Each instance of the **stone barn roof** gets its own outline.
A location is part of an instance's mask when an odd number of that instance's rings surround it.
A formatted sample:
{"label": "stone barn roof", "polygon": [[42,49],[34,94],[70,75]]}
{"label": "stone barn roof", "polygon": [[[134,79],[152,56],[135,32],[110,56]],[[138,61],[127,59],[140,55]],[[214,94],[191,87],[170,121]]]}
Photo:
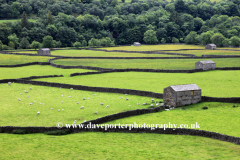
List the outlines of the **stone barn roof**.
{"label": "stone barn roof", "polygon": [[205,64],[215,64],[215,62],[211,60],[207,60],[205,61],[199,61],[200,63]]}
{"label": "stone barn roof", "polygon": [[207,45],[214,46],[216,47],[216,45],[214,44],[209,44]]}
{"label": "stone barn roof", "polygon": [[170,87],[175,91],[181,91],[196,90],[202,90],[195,84],[187,84],[185,85],[178,85],[168,86]]}
{"label": "stone barn roof", "polygon": [[40,50],[47,51],[51,50],[48,48],[40,48]]}

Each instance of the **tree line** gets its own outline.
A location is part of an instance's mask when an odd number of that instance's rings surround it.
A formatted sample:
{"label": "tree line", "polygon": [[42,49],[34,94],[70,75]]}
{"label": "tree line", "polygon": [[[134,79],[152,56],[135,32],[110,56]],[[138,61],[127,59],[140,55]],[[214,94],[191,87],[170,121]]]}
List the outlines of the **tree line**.
{"label": "tree line", "polygon": [[[52,47],[89,46],[102,46],[118,44],[130,44],[137,42],[150,44],[163,43],[179,43],[200,44],[215,43],[219,46],[239,46],[240,22],[239,6],[240,0],[213,2],[202,0],[185,1],[179,0],[169,2],[165,1],[161,1],[145,0],[141,1],[137,0],[132,0],[131,3],[125,3],[124,0],[120,3],[116,0],[102,0],[98,1],[84,0],[71,0],[68,2],[52,0],[30,0],[32,1],[22,0],[13,1],[7,0],[1,0],[0,18],[21,18],[21,20],[12,22],[0,23],[0,38],[3,48],[29,48],[33,42],[38,43],[44,46],[44,38],[52,39]],[[30,16],[37,16],[36,21],[34,22],[27,21]]]}

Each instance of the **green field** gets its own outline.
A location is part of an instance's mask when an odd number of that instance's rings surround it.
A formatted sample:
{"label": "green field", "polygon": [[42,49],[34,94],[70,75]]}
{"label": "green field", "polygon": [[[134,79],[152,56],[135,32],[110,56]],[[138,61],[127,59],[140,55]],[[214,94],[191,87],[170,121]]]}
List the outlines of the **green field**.
{"label": "green field", "polygon": [[65,69],[57,68],[50,66],[32,65],[30,66],[19,67],[9,68],[0,68],[0,79],[11,79],[27,77],[34,76],[54,75],[59,75],[70,76],[71,73],[82,72],[92,72],[95,70],[77,69]]}
{"label": "green field", "polygon": [[149,45],[133,46],[128,46],[112,47],[101,48],[99,49],[114,50],[118,50],[135,51],[146,51],[163,50],[170,50],[187,49],[205,49],[205,46],[197,45],[177,45],[174,44],[170,45]]}
{"label": "green field", "polygon": [[[53,50],[51,51],[51,55],[57,56],[61,56],[78,57],[183,57],[179,55],[157,54],[150,54],[136,53],[132,53],[114,52],[106,52],[102,51],[84,50],[76,50],[72,49],[70,50]],[[24,51],[20,50],[22,51],[15,51],[12,53],[22,53],[37,54],[37,51]]]}
{"label": "green field", "polygon": [[[85,66],[89,66],[105,68],[124,69],[131,68],[148,69],[152,69],[179,70],[183,70],[194,69],[195,67],[195,63],[202,60],[209,60],[207,59],[135,59],[131,60],[127,59],[61,59],[52,61],[54,63],[60,65],[65,65],[76,66],[80,65]],[[216,67],[240,67],[240,58],[214,58],[210,59],[212,60],[216,63]]]}
{"label": "green field", "polygon": [[[49,57],[37,56],[32,56],[18,55],[4,54],[0,54],[0,65],[11,65],[20,64],[32,62],[48,62]],[[54,58],[53,56],[52,58]],[[1,67],[0,69],[1,71]]]}
{"label": "green field", "polygon": [[190,74],[188,73],[158,73],[136,72],[124,72],[110,73],[90,75],[70,77],[45,78],[41,79],[37,79],[37,81],[43,81],[63,83],[70,84],[82,85],[98,87],[103,87],[120,88],[150,91],[158,93],[163,93],[163,89],[171,85],[191,84],[196,83],[202,90],[202,96],[221,97],[240,97],[239,87],[240,83],[239,78],[240,80],[240,71],[209,71],[207,72],[199,72]]}
{"label": "green field", "polygon": [[[0,86],[0,91],[1,89],[0,97],[5,100],[0,102],[1,117],[0,122],[1,126],[56,126],[57,122],[62,122],[64,124],[73,124],[74,120],[77,120],[78,124],[84,122],[84,120],[90,120],[113,114],[124,111],[144,108],[148,108],[150,105],[137,105],[137,103],[150,103],[152,98],[149,97],[135,96],[130,95],[126,96],[123,94],[99,93],[94,92],[82,91],[71,89],[62,89],[53,87],[49,87],[37,86],[25,84],[19,84],[15,83],[10,86],[6,83]],[[79,108],[84,105],[84,110]],[[40,115],[36,115],[38,111],[40,111]],[[94,114],[96,110],[99,114]],[[27,89],[28,93],[23,92]],[[28,89],[32,86],[32,90]],[[105,105],[100,105],[101,102]],[[130,100],[126,100],[127,97]],[[30,103],[34,103],[31,106]],[[57,110],[60,109],[60,112]],[[119,97],[123,97],[122,99]],[[20,101],[17,99],[21,99]],[[105,106],[109,105],[109,107]]]}
{"label": "green field", "polygon": [[41,134],[22,135],[0,134],[0,150],[5,154],[1,154],[2,159],[26,159],[52,159],[76,159],[138,159],[142,160],[149,159],[179,159],[183,160],[188,159],[230,159],[235,160],[239,159],[240,153],[240,146],[226,142],[201,137],[180,135],[165,135],[157,134],[135,133],[79,133],[63,136],[48,136]]}
{"label": "green field", "polygon": [[168,51],[165,53],[174,53],[189,54],[193,54],[197,56],[206,55],[240,55],[240,51],[235,51],[219,50],[190,50],[186,51]]}
{"label": "green field", "polygon": [[[204,102],[188,106],[178,108],[173,110],[155,113],[151,114],[147,114],[136,116],[115,120],[116,121],[107,122],[107,124],[135,124],[133,123],[140,124],[169,124],[169,122],[172,124],[178,124],[178,127],[180,127],[180,124],[187,124],[190,128],[192,124],[198,123],[200,128],[191,128],[193,129],[197,129],[210,131],[219,133],[233,136],[240,137],[240,127],[233,127],[238,125],[240,122],[239,116],[240,110],[240,104],[221,103],[213,102]],[[202,109],[203,106],[206,106],[210,109],[204,110]],[[233,107],[233,105],[237,106],[239,107]]]}

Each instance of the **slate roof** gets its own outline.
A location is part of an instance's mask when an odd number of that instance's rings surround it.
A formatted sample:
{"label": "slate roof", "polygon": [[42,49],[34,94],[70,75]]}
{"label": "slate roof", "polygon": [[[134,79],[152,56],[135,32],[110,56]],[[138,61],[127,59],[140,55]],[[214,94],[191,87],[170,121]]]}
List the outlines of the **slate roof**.
{"label": "slate roof", "polygon": [[200,63],[205,64],[215,64],[215,62],[211,60],[207,60],[205,61],[199,61]]}
{"label": "slate roof", "polygon": [[181,91],[196,90],[202,90],[195,84],[187,84],[185,85],[178,85],[168,86],[170,87],[175,91]]}
{"label": "slate roof", "polygon": [[216,45],[214,44],[208,44],[206,45],[215,46],[216,48]]}
{"label": "slate roof", "polygon": [[48,48],[41,48],[41,50],[46,51],[51,50]]}

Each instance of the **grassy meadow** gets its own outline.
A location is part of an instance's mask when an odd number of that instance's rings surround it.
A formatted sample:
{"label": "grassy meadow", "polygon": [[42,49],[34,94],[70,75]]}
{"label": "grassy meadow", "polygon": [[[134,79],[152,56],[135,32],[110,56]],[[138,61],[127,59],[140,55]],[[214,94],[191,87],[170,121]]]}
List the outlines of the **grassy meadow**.
{"label": "grassy meadow", "polygon": [[[59,122],[61,122],[64,124],[73,124],[74,120],[77,120],[78,124],[84,122],[84,120],[90,120],[113,114],[124,111],[144,108],[148,108],[150,105],[142,105],[144,103],[151,103],[152,98],[148,97],[127,95],[121,94],[101,93],[82,91],[71,89],[63,89],[52,87],[47,87],[24,84],[19,84],[15,83],[10,86],[6,84],[0,85],[1,94],[0,95],[1,99],[5,99],[5,101],[0,101],[1,118],[0,121],[1,126],[49,126],[47,127],[54,126]],[[84,105],[84,110],[79,108]],[[40,111],[40,115],[36,115],[38,111]],[[96,110],[99,114],[94,114]],[[23,92],[27,89],[28,93]],[[32,90],[28,89],[32,86]],[[137,102],[141,104],[137,106]],[[101,102],[105,105],[100,105]],[[127,97],[130,100],[126,100]],[[30,103],[34,103],[31,106]],[[57,110],[60,109],[60,112]],[[105,106],[109,105],[109,107]]]}
{"label": "grassy meadow", "polygon": [[61,83],[81,85],[100,87],[120,88],[150,91],[158,93],[163,93],[163,89],[171,85],[190,84],[196,83],[202,90],[202,96],[221,97],[240,97],[239,87],[240,83],[239,78],[240,80],[240,71],[207,71],[209,72],[186,73],[158,73],[136,72],[124,72],[110,73],[90,75],[70,77],[66,77],[46,78],[38,79],[35,81],[44,81]]}
{"label": "grassy meadow", "polygon": [[170,44],[168,45],[149,45],[133,46],[128,46],[112,47],[101,48],[99,49],[114,50],[118,50],[135,51],[147,51],[164,50],[170,50],[187,49],[205,49],[205,46],[197,45],[183,45],[185,44],[179,45],[174,44]]}
{"label": "grassy meadow", "polygon": [[[47,60],[52,58],[42,56],[34,56],[18,55],[4,54],[0,54],[0,65],[11,65],[20,64],[32,62],[47,62],[49,61]],[[53,58],[55,57],[51,57]],[[1,67],[0,69],[1,71]]]}
{"label": "grassy meadow", "polygon": [[11,79],[27,77],[34,76],[54,75],[62,75],[66,77],[68,76],[69,77],[71,73],[82,72],[92,72],[95,70],[79,69],[66,69],[56,68],[51,66],[45,65],[32,65],[30,66],[16,67],[12,68],[8,67],[0,68],[0,79]]}
{"label": "grassy meadow", "polygon": [[230,159],[235,160],[239,159],[240,153],[240,146],[226,142],[202,137],[179,135],[165,135],[157,134],[135,133],[93,133],[80,133],[63,136],[48,136],[41,134],[18,135],[6,134],[1,134],[0,139],[0,150],[5,154],[1,154],[2,159],[26,159],[47,159],[67,159],[92,159],[138,159],[142,160],[149,159],[178,159],[182,160],[189,159]]}
{"label": "grassy meadow", "polygon": [[166,53],[174,53],[189,54],[193,54],[197,56],[208,55],[240,55],[240,49],[239,51],[223,50],[189,50],[185,51],[166,51]]}
{"label": "grassy meadow", "polygon": [[[195,67],[195,63],[202,60],[210,60],[208,59],[131,59],[133,60],[125,59],[59,59],[52,61],[52,62],[59,65],[74,66],[82,65],[83,66],[89,66],[105,68],[124,69],[130,68],[147,69],[156,69],[175,70],[185,70],[194,69]],[[240,58],[210,58],[216,63],[216,67],[240,67]]]}
{"label": "grassy meadow", "polygon": [[[61,136],[53,136],[41,134],[31,134],[21,135],[0,133],[0,143],[1,159],[47,159],[82,159],[196,159],[229,159],[238,160],[240,156],[240,146],[231,143],[213,139],[195,136],[136,133],[111,133],[83,132],[79,133]],[[4,82],[0,87],[0,109],[1,113],[0,126],[43,126],[47,127],[54,126],[59,122],[71,125],[76,119],[78,123],[129,110],[148,108],[151,103],[151,97],[147,97],[121,94],[84,91],[79,90],[14,83],[10,86]],[[240,71],[221,71],[217,70],[187,74],[188,73],[159,73],[137,72],[122,72],[70,77],[71,73],[91,72],[95,70],[77,69],[63,69],[50,66],[32,65],[21,67],[0,67],[0,79],[12,79],[32,76],[53,75],[64,75],[64,77],[35,79],[38,81],[42,81],[89,86],[132,89],[162,93],[164,88],[172,85],[196,83],[202,90],[202,96],[221,97],[240,97],[239,87]],[[240,137],[239,122],[240,104],[209,102],[197,103],[172,110],[124,118],[109,122],[105,124],[169,124],[194,124],[198,122],[201,130],[211,131],[232,136]],[[98,59],[61,59],[52,61],[57,64],[75,66],[79,65],[109,68],[120,68],[173,69],[194,69],[195,62],[208,59],[159,59],[155,60],[139,59],[128,60]],[[107,52],[87,50],[53,50],[52,55],[67,56],[94,57],[169,57],[172,55],[152,54]],[[110,50],[132,50],[137,51],[160,50],[193,49],[204,49],[206,46],[192,45],[143,45],[139,47],[129,46],[104,48]],[[0,54],[0,65],[20,64],[30,62],[46,62],[53,57]],[[216,67],[240,67],[239,58],[217,58],[212,60],[216,62]],[[186,53],[198,55],[207,53],[226,54],[239,53],[232,51],[215,51],[205,50],[197,51],[191,50]],[[16,52],[36,54],[38,51],[26,51],[22,50]],[[208,110],[203,110],[202,106],[207,106]],[[154,98],[158,102],[163,100]],[[84,105],[84,109],[79,108]],[[98,114],[94,114],[97,110]]]}

